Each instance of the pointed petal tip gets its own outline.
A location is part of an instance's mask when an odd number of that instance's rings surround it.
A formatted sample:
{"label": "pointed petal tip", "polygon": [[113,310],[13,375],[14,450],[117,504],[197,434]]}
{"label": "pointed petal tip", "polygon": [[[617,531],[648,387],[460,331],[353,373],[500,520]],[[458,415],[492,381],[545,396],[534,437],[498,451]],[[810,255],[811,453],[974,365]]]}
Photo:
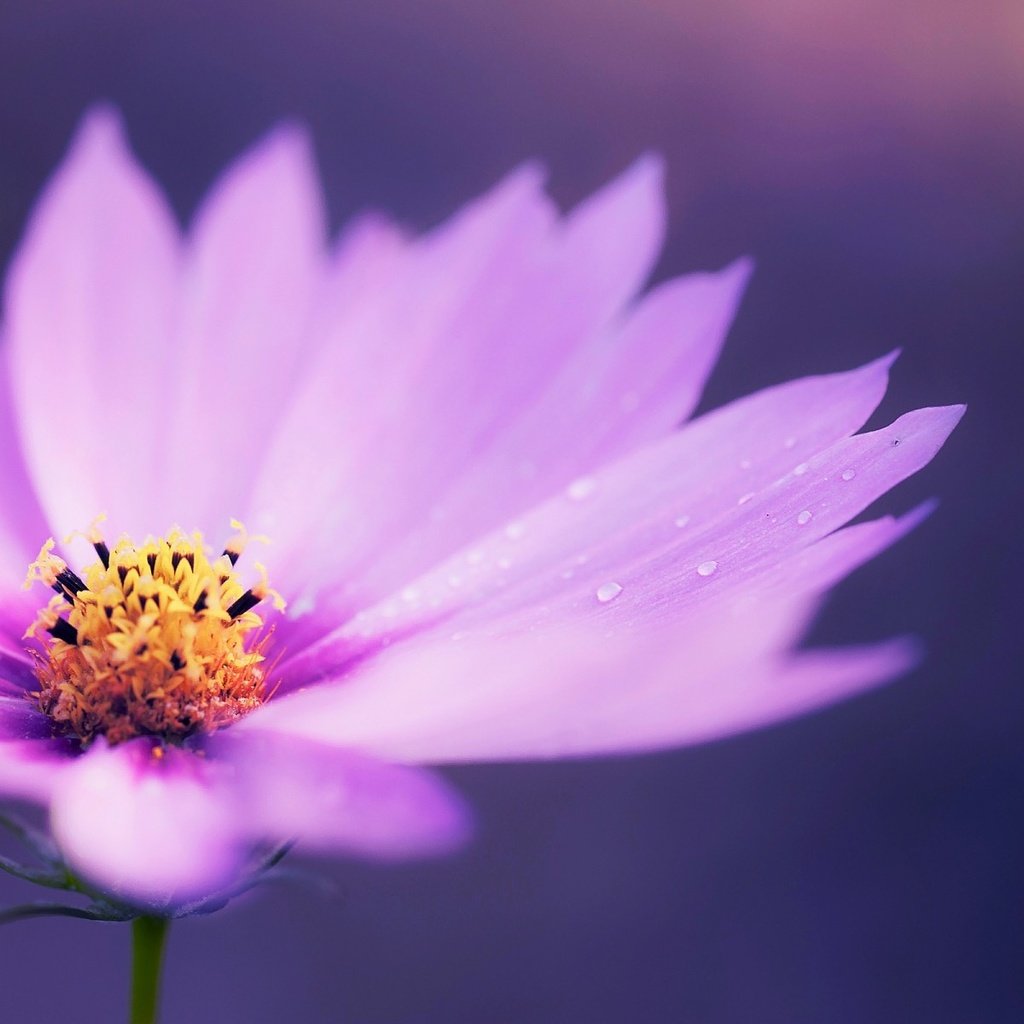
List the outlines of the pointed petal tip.
{"label": "pointed petal tip", "polygon": [[886,663],[886,679],[894,679],[904,675],[911,671],[923,662],[927,652],[926,647],[922,639],[914,635],[905,635],[891,640],[879,645],[878,651],[881,659]]}
{"label": "pointed petal tip", "polygon": [[302,121],[289,119],[277,123],[256,145],[253,150],[267,158],[298,162],[304,165],[313,165],[315,161],[315,149],[311,133],[307,125]]}
{"label": "pointed petal tip", "polygon": [[898,519],[908,533],[927,520],[938,509],[940,502],[938,498],[932,497],[922,502]]}
{"label": "pointed petal tip", "polygon": [[635,177],[648,181],[656,187],[663,188],[667,171],[667,162],[664,156],[656,151],[651,150],[643,153],[635,160],[625,173],[626,176]]}
{"label": "pointed petal tip", "polygon": [[903,350],[902,346],[896,346],[887,353],[874,361],[871,365],[879,365],[884,366],[887,371],[892,367],[902,354]]}
{"label": "pointed petal tip", "polygon": [[545,193],[548,177],[548,169],[545,163],[537,157],[521,162],[499,180],[493,191],[497,192],[507,190],[514,192],[537,193]]}
{"label": "pointed petal tip", "polygon": [[756,261],[753,256],[746,254],[735,259],[721,269],[720,274],[735,283],[738,288],[745,289],[756,269]]}
{"label": "pointed petal tip", "polygon": [[69,149],[69,153],[75,155],[98,153],[122,154],[129,149],[122,115],[119,109],[112,103],[104,101],[89,107],[80,118]]}

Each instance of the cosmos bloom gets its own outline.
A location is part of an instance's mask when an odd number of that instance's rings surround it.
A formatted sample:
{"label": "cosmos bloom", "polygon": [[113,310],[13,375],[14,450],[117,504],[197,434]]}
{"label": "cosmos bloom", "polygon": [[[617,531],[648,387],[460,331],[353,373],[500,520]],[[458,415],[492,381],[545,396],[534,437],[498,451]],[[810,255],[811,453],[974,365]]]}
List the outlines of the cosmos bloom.
{"label": "cosmos bloom", "polygon": [[308,145],[300,131],[280,129],[226,172],[183,236],[162,194],[127,150],[115,115],[92,113],[39,203],[8,271],[4,295],[0,430],[4,491],[0,518],[0,790],[48,807],[53,836],[74,871],[123,901],[166,907],[227,885],[259,845],[297,838],[306,848],[390,859],[444,852],[466,838],[467,812],[428,766],[463,761],[551,758],[647,751],[718,737],[819,707],[904,672],[916,655],[904,640],[854,650],[794,650],[826,589],[911,529],[928,510],[846,526],[874,500],[931,459],[962,414],[961,407],[918,409],[878,432],[856,434],[884,394],[890,361],[770,388],[688,423],[749,276],[746,262],[646,288],[665,224],[658,162],[646,158],[564,217],[549,202],[536,168],[525,166],[438,228],[414,240],[382,216],[361,217],[331,246]]}

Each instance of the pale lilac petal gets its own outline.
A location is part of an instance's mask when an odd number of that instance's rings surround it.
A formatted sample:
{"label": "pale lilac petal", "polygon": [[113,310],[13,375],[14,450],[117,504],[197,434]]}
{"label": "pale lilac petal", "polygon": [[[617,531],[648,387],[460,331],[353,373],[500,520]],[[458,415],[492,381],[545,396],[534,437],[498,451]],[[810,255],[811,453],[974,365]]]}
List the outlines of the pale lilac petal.
{"label": "pale lilac petal", "polygon": [[24,578],[29,563],[27,560],[18,572],[0,575],[0,656],[8,656],[25,661],[28,657],[25,650],[26,644],[24,637],[25,630],[34,619],[41,605],[46,604],[46,598],[21,587],[18,582]]}
{"label": "pale lilac petal", "polygon": [[242,855],[232,809],[224,797],[222,767],[172,746],[157,760],[149,740],[136,740],[111,748],[99,741],[67,771],[53,797],[51,808],[51,830],[69,864],[85,878],[125,901],[158,906],[168,906],[215,891],[232,877]]}
{"label": "pale lilac petal", "polygon": [[163,468],[153,454],[161,449],[172,397],[164,385],[172,361],[171,340],[180,256],[178,231],[163,196],[127,150],[116,115],[104,108],[86,117],[67,157],[40,199],[8,275],[5,296],[5,331],[12,384],[25,454],[42,504],[58,536],[89,524],[101,510],[110,513],[112,529],[147,533],[154,528],[154,498]]}
{"label": "pale lilac petal", "polygon": [[[512,578],[489,599],[469,607],[448,625],[466,628],[469,624],[511,618],[520,627],[577,616],[598,618],[608,626],[636,621],[674,621],[684,611],[729,593],[749,590],[758,574],[774,570],[782,561],[847,523],[877,498],[930,461],[960,419],[962,406],[911,412],[883,430],[841,440],[745,502],[724,506],[719,496],[719,512],[706,521],[679,528],[662,507],[657,515],[637,515],[618,532],[590,545],[584,565],[574,565],[573,551],[580,551],[579,538],[562,529],[563,548],[549,550],[548,564],[533,574]],[[615,586],[615,600],[602,600],[602,587]],[[846,482],[841,475],[856,466],[856,477]]]}
{"label": "pale lilac petal", "polygon": [[234,730],[216,735],[210,745],[211,755],[229,760],[235,772],[234,795],[246,828],[255,840],[298,839],[303,850],[341,853],[390,860],[447,853],[469,838],[470,822],[466,805],[436,776],[422,770],[381,762],[352,751],[265,731],[241,733]]}
{"label": "pale lilac petal", "polygon": [[705,740],[820,706],[904,672],[913,659],[913,649],[901,643],[835,657],[824,651],[791,659],[787,652],[806,625],[811,608],[803,601],[774,597],[697,612],[673,629],[649,628],[611,635],[592,627],[552,628],[515,636],[471,635],[462,639],[438,636],[399,646],[365,664],[341,685],[315,687],[272,703],[242,723],[238,730],[274,729],[310,739],[350,745],[384,757],[424,763],[559,757],[643,751]]}
{"label": "pale lilac petal", "polygon": [[8,799],[23,799],[43,805],[48,804],[53,794],[60,785],[71,762],[70,753],[60,741],[42,741],[38,738],[28,739],[12,739],[0,741],[0,795]]}
{"label": "pale lilac petal", "polygon": [[[614,540],[590,561],[578,591],[557,593],[555,582],[532,581],[517,594],[496,600],[493,610],[527,609],[544,595],[551,595],[546,614],[554,619],[564,613],[592,614],[595,604],[587,587],[600,586],[599,580],[613,578],[623,591],[611,607],[597,610],[605,622],[627,622],[636,617],[671,621],[687,610],[729,594],[749,592],[759,574],[773,572],[782,561],[838,529],[905,478],[918,471],[932,459],[964,413],[960,406],[911,411],[884,429],[843,439],[821,452],[746,503],[738,505],[689,539],[656,552],[643,532]],[[852,468],[856,475],[847,481],[842,476]],[[536,618],[528,609],[525,617]]]}
{"label": "pale lilac petal", "polygon": [[278,130],[227,170],[201,208],[189,235],[173,367],[175,384],[174,429],[169,431],[162,459],[163,507],[151,529],[164,530],[172,522],[201,527],[214,537],[229,530],[229,517],[241,516],[273,428],[295,386],[301,365],[312,356],[306,343],[327,271],[325,214],[310,145],[304,132],[289,126]]}
{"label": "pale lilac petal", "polygon": [[[329,347],[285,421],[257,489],[251,518],[275,538],[275,550],[268,555],[277,578],[299,570],[310,585],[342,577],[353,590],[381,590],[382,555],[392,550],[394,536],[410,536],[430,522],[430,550],[411,540],[405,558],[437,558],[476,532],[473,501],[460,497],[456,510],[445,508],[445,494],[488,467],[491,448],[506,474],[520,471],[499,448],[504,435],[538,402],[574,354],[601,341],[649,271],[661,239],[663,213],[656,165],[644,161],[563,222],[557,220],[532,168],[521,171],[435,233],[410,247],[386,285],[364,300],[361,315],[345,318],[345,333]],[[319,550],[310,552],[308,530],[280,506],[299,490],[310,507],[331,510],[318,524]],[[540,476],[516,499],[524,505],[556,488],[580,463],[570,458]],[[617,246],[593,246],[597,231],[617,232]],[[515,459],[533,458],[535,450],[517,449]]]}
{"label": "pale lilac petal", "polygon": [[[303,663],[314,663],[319,674],[330,660],[323,647],[336,646],[338,660],[346,660],[351,648],[378,637],[403,634],[463,610],[488,616],[491,602],[510,604],[525,587],[534,596],[540,587],[559,596],[584,595],[590,604],[603,579],[593,582],[591,568],[605,546],[625,543],[627,562],[631,552],[649,557],[666,548],[674,550],[719,522],[745,493],[767,488],[805,460],[861,426],[884,394],[891,356],[849,373],[809,378],[771,388],[708,415],[672,435],[593,475],[589,480],[481,540],[417,580],[408,581],[400,593],[356,616],[317,650],[300,654],[287,673],[286,687],[304,676]],[[621,568],[622,552],[602,572]]]}
{"label": "pale lilac petal", "polygon": [[760,576],[752,584],[758,591],[776,589],[792,594],[799,593],[820,594],[832,587],[860,566],[872,559],[913,530],[931,515],[936,502],[926,502],[901,517],[886,517],[844,528],[797,552]]}
{"label": "pale lilac petal", "polygon": [[553,377],[540,397],[517,414],[471,469],[447,490],[430,517],[407,530],[369,568],[363,582],[362,599],[385,594],[462,546],[467,539],[479,537],[578,481],[585,474],[671,431],[693,411],[726,335],[751,269],[748,261],[740,261],[717,274],[696,274],[669,282],[642,299],[622,324],[577,351],[558,375]]}
{"label": "pale lilac petal", "polygon": [[0,478],[4,499],[0,504],[0,580],[8,586],[23,579],[28,566],[37,554],[41,543],[50,533],[28,472],[16,421],[9,366],[9,346],[4,338],[0,338]]}

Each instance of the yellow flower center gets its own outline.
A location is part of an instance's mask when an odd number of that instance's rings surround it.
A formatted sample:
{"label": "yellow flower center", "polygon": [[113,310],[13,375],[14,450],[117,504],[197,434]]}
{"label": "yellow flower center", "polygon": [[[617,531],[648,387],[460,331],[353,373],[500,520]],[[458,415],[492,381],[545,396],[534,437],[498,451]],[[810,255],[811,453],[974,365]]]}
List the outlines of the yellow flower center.
{"label": "yellow flower center", "polygon": [[240,522],[231,521],[237,531],[219,557],[211,560],[198,532],[188,536],[175,528],[165,537],[137,545],[125,536],[109,550],[95,524],[86,535],[99,557],[79,576],[56,554],[50,538],[29,570],[26,586],[40,580],[57,592],[25,633],[43,642],[43,650],[34,652],[40,689],[30,695],[62,734],[76,736],[85,744],[102,734],[112,745],[143,734],[174,741],[225,726],[259,706],[267,693],[264,620],[252,609],[269,596],[278,608],[285,606],[279,595],[268,586],[265,570],[259,564],[260,582],[246,590],[234,569],[248,538]]}

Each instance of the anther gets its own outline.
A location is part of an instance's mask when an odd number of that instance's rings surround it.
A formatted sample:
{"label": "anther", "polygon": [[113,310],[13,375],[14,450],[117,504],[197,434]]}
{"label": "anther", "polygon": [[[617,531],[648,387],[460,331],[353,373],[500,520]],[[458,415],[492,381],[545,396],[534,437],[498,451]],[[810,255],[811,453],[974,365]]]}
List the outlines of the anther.
{"label": "anther", "polygon": [[110,558],[110,552],[108,547],[105,542],[101,540],[93,541],[93,546],[104,568],[109,568]]}
{"label": "anther", "polygon": [[236,601],[231,604],[227,610],[229,617],[233,619],[238,617],[257,605],[262,599],[263,595],[258,595],[251,589],[240,596]]}
{"label": "anther", "polygon": [[73,646],[78,644],[78,633],[75,627],[70,624],[67,620],[59,618],[52,625],[47,627],[47,631],[57,639]]}
{"label": "anther", "polygon": [[207,606],[207,593],[205,589],[200,592],[200,593],[193,605],[193,611],[197,613],[202,612]]}
{"label": "anther", "polygon": [[63,596],[72,604],[75,595],[86,588],[86,583],[66,565],[56,576],[52,589]]}
{"label": "anther", "polygon": [[186,664],[185,660],[181,657],[177,651],[172,651],[170,658],[170,662],[175,670],[181,670]]}

